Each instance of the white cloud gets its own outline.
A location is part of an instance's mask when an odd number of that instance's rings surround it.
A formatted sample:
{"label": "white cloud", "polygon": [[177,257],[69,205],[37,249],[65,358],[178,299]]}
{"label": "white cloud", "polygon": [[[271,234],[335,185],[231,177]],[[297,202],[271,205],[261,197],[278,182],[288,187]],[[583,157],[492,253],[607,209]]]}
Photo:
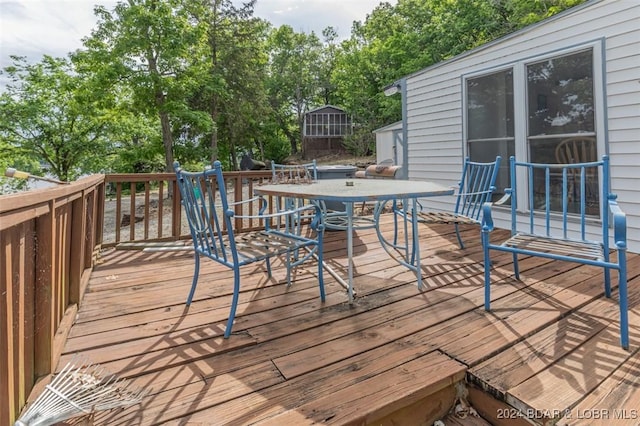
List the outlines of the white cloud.
{"label": "white cloud", "polygon": [[[296,31],[310,32],[312,31],[321,37],[322,30],[328,26],[332,26],[338,32],[340,39],[349,38],[353,21],[364,21],[369,14],[380,4],[382,0],[257,0],[254,15],[270,21],[274,26],[289,25]],[[390,4],[395,4],[397,0],[387,0]]]}
{"label": "white cloud", "polygon": [[[44,54],[59,57],[64,56],[68,53],[82,47],[81,39],[89,34],[97,19],[93,14],[94,2],[85,0],[23,0],[21,1],[0,1],[0,67],[4,67],[10,64],[9,55],[27,56],[31,61],[39,61]],[[101,3],[108,7],[115,5],[115,1],[106,0]]]}

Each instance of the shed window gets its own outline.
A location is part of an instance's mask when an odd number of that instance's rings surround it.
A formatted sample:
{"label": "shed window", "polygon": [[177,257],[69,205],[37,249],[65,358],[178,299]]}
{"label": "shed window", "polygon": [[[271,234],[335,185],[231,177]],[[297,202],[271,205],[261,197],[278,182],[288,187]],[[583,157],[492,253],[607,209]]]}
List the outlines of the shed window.
{"label": "shed window", "polygon": [[351,121],[345,113],[310,113],[305,116],[304,136],[321,137],[340,137],[351,134]]}

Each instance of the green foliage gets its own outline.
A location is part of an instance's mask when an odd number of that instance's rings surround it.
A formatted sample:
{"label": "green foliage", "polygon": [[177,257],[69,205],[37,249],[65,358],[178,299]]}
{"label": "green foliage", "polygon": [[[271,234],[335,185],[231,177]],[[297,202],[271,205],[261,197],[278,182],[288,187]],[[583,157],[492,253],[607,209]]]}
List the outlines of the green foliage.
{"label": "green foliage", "polygon": [[344,138],[343,144],[349,153],[355,156],[360,157],[369,155],[375,151],[375,137],[371,129],[364,127],[359,127],[350,135]]}
{"label": "green foliage", "polygon": [[332,81],[343,106],[354,115],[356,122],[373,128],[401,119],[400,97],[385,98],[382,89],[402,77],[488,42],[581,3],[586,0],[399,0],[395,7],[383,2],[370,13],[365,22],[354,22],[351,38],[342,43]]}
{"label": "green foliage", "polygon": [[36,160],[30,158],[27,152],[23,152],[20,148],[12,145],[0,138],[0,151],[3,155],[0,155],[0,195],[16,192],[28,189],[28,180],[8,178],[4,176],[7,168],[12,168],[32,174],[41,174],[40,165]]}
{"label": "green foliage", "polygon": [[[302,127],[305,113],[311,109],[322,104],[321,71],[321,60],[322,44],[315,34],[296,33],[290,26],[284,25],[272,31],[268,40],[269,56],[269,77],[266,83],[270,106],[282,132],[286,135],[290,142],[292,155],[297,153],[299,144],[302,138]],[[324,83],[328,84],[325,76]]]}
{"label": "green foliage", "polygon": [[290,153],[289,147],[285,138],[273,138],[264,143],[264,154],[262,159],[263,161],[270,160],[274,161],[277,163],[283,163],[284,159],[288,157]]}
{"label": "green foliage", "polygon": [[105,116],[100,101],[85,96],[88,90],[87,83],[83,76],[76,73],[68,60],[45,56],[41,62],[34,64],[28,64],[26,58],[13,56],[13,65],[4,70],[11,80],[5,91],[0,97],[0,136],[14,151],[14,155],[28,160],[32,165],[35,161],[48,168],[50,173],[62,180],[71,180],[82,174],[100,171],[108,144],[105,138],[105,130],[108,120]]}
{"label": "green foliage", "polygon": [[97,85],[106,90],[116,86],[124,87],[121,94],[126,94],[125,98],[115,100],[130,105],[133,111],[145,117],[156,116],[161,135],[165,159],[165,169],[171,172],[173,160],[173,131],[188,126],[206,130],[213,128],[206,115],[192,111],[187,104],[190,96],[200,89],[200,80],[206,70],[203,66],[205,33],[201,27],[193,24],[188,6],[195,2],[184,3],[177,0],[130,0],[126,3],[118,3],[112,13],[99,5],[95,10],[100,20],[89,38],[84,39],[85,50],[77,53],[75,58],[79,65],[93,74]]}
{"label": "green foliage", "polygon": [[4,71],[12,81],[0,98],[0,167],[15,166],[35,174],[42,174],[41,165],[47,165],[62,180],[93,172],[145,172],[170,170],[173,159],[198,167],[220,158],[226,170],[235,169],[242,154],[250,151],[255,159],[280,161],[299,150],[305,112],[328,103],[345,109],[352,117],[358,131],[344,142],[354,155],[365,155],[373,150],[373,130],[401,118],[401,96],[384,97],[383,88],[402,77],[584,2],[584,0],[399,0],[395,6],[382,2],[361,22],[354,22],[350,38],[339,43],[335,30],[328,26],[321,35],[300,33],[285,25],[277,28],[253,16],[254,0],[239,3],[232,0],[130,0],[118,3],[111,11],[100,5],[95,10],[99,23],[84,41],[84,49],[74,52],[70,60],[46,57],[40,63],[29,65],[24,58],[13,57],[15,63]]}

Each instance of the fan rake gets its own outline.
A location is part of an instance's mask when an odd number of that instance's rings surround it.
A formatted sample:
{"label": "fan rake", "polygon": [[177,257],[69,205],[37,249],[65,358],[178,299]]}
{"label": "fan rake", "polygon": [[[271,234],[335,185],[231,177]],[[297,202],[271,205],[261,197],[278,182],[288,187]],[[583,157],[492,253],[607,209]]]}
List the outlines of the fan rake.
{"label": "fan rake", "polygon": [[14,426],[51,425],[76,416],[90,414],[103,410],[132,405],[139,403],[148,392],[141,389],[133,387],[126,381],[106,372],[99,364],[92,364],[76,357],[64,367],[46,387],[42,393],[27,409],[16,422]]}

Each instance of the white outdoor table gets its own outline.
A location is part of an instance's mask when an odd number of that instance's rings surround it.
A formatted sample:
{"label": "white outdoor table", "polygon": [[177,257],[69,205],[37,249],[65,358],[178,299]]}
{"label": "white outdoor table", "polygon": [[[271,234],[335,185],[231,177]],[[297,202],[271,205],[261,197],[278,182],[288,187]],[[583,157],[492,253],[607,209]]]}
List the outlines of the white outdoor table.
{"label": "white outdoor table", "polygon": [[[379,201],[402,200],[402,204],[405,232],[405,243],[402,247],[405,251],[405,261],[397,260],[416,273],[419,289],[422,285],[422,275],[420,267],[420,255],[419,251],[417,217],[413,212],[417,211],[417,199],[421,198],[448,195],[454,194],[453,189],[429,181],[386,180],[382,179],[335,179],[320,180],[309,184],[268,184],[255,187],[255,193],[265,196],[301,198],[316,201],[335,201],[345,203],[347,241],[348,273],[347,288],[350,302],[353,300],[353,245],[354,203],[370,201]],[[374,216],[375,227],[380,241],[387,252],[389,243],[384,239],[377,224],[380,212],[378,209]],[[407,221],[411,226],[411,242],[409,237]],[[394,241],[393,247],[398,248]],[[409,208],[412,214],[407,214]]]}

